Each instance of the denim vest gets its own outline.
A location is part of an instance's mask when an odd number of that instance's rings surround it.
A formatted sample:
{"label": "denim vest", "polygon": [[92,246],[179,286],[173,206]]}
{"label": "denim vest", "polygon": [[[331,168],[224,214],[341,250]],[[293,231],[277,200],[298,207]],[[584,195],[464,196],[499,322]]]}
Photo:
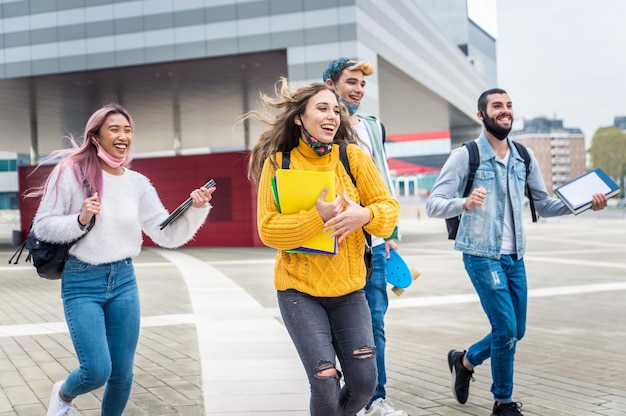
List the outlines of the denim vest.
{"label": "denim vest", "polygon": [[[504,211],[507,193],[511,201],[517,254],[518,258],[523,258],[526,241],[522,218],[526,176],[524,160],[509,140],[510,155],[507,167],[496,159],[496,155],[483,132],[477,140],[480,157],[480,164],[476,173],[472,188],[483,187],[487,190],[487,196],[482,206],[470,211],[463,212],[464,199],[462,193],[466,186],[469,169],[469,153],[465,147],[460,147],[453,150],[445,163],[426,203],[426,211],[429,217],[446,218],[462,215],[454,247],[467,254],[498,259],[501,251],[504,226]],[[531,157],[530,170],[527,180],[532,193],[537,214],[543,218],[570,214],[569,209],[558,198],[550,197],[544,184],[539,166],[532,150],[527,148]]]}
{"label": "denim vest", "polygon": [[471,255],[499,259],[501,250],[504,227],[504,216],[507,194],[511,202],[517,254],[518,258],[524,257],[526,240],[523,228],[523,206],[526,176],[526,170],[523,158],[514,146],[509,146],[510,152],[508,166],[504,165],[496,156],[486,137],[482,134],[478,141],[480,164],[476,172],[472,188],[484,187],[487,192],[487,197],[482,205],[473,210],[463,213],[455,243],[455,249]]}

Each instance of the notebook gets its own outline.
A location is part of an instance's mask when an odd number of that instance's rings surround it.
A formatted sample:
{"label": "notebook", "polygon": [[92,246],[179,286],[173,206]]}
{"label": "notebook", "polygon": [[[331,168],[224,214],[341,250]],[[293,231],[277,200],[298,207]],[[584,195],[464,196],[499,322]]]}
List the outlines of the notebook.
{"label": "notebook", "polygon": [[[272,190],[278,208],[281,213],[290,214],[309,209],[315,205],[317,199],[324,188],[329,187],[325,200],[330,202],[335,199],[335,173],[331,171],[325,172],[288,169],[278,169],[272,183]],[[300,247],[287,251],[294,252],[325,254],[336,254],[337,250],[336,238],[329,238],[332,231],[320,233]]]}

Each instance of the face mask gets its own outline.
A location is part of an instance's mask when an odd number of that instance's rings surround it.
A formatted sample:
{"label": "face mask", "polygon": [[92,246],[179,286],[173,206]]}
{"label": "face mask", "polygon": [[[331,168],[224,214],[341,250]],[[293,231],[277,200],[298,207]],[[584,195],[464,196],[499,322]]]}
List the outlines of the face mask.
{"label": "face mask", "polygon": [[490,119],[489,119],[485,113],[482,113],[483,117],[483,124],[486,130],[495,137],[499,140],[505,140],[512,128],[512,123],[510,128],[503,128],[498,125]]}
{"label": "face mask", "polygon": [[350,102],[342,98],[340,98],[341,102],[345,105],[348,111],[350,116],[352,116],[357,112],[360,105],[360,103],[356,103]]}
{"label": "face mask", "polygon": [[299,116],[301,124],[301,130],[307,144],[314,150],[317,155],[322,156],[328,154],[332,149],[332,143],[327,144],[320,141],[314,138],[306,129],[304,125],[300,116]]}
{"label": "face mask", "polygon": [[96,144],[97,150],[97,156],[109,166],[114,169],[119,167],[126,161],[126,157],[119,159],[112,156],[101,147],[98,142],[94,141],[95,146]]}

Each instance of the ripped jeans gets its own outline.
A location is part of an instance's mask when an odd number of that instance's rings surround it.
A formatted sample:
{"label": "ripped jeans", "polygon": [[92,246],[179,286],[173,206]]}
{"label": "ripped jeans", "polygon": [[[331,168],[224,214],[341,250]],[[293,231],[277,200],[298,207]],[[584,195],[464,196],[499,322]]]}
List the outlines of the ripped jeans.
{"label": "ripped jeans", "polygon": [[470,346],[465,357],[472,366],[477,366],[487,359],[491,358],[492,382],[491,391],[498,402],[507,403],[512,401],[514,366],[514,358],[517,342],[523,338],[526,328],[527,298],[527,283],[525,267],[523,259],[518,260],[516,255],[501,255],[500,260],[463,254],[465,268],[469,275],[493,330],[481,340]]}
{"label": "ripped jeans", "polygon": [[[300,357],[309,381],[311,394],[310,403],[310,416],[354,416],[366,405],[376,390],[377,382],[377,371],[370,310],[363,290],[359,290],[340,297],[316,297],[292,289],[277,292],[278,303],[283,320]],[[341,370],[336,368],[336,357],[341,365]],[[344,386],[340,384],[342,373],[345,381]]]}

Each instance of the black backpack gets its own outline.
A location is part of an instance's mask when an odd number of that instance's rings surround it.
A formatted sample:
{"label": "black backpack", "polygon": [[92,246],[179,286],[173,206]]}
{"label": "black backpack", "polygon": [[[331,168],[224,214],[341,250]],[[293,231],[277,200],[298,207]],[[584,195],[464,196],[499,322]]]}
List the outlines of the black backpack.
{"label": "black backpack", "polygon": [[[373,259],[371,235],[363,229],[362,229],[366,239],[364,254],[364,260],[366,267],[366,281],[370,281],[371,277],[373,265]],[[347,152],[346,145],[339,145],[340,154],[340,158],[345,170],[350,177],[355,187],[356,187],[356,181],[351,171]],[[282,154],[282,162],[281,169],[289,169],[290,161],[290,151],[284,151]]]}
{"label": "black backpack", "polygon": [[[472,140],[463,143],[463,146],[467,147],[469,154],[469,171],[468,180],[462,197],[467,197],[471,191],[476,171],[480,163],[479,151],[476,141]],[[446,219],[446,223],[448,235],[448,239],[454,240],[456,237],[458,229],[460,223],[461,215]],[[526,179],[528,179],[530,162],[531,161],[530,156],[525,146],[518,142],[512,141],[518,151],[524,160],[526,171]],[[525,194],[528,198],[532,216],[532,221],[537,223],[537,217],[531,192],[527,180],[526,185]]]}
{"label": "black backpack", "polygon": [[[51,280],[61,279],[65,263],[69,255],[70,248],[84,237],[95,226],[96,217],[93,216],[84,233],[80,237],[73,241],[66,243],[53,243],[42,240],[37,237],[33,229],[33,221],[31,221],[29,234],[24,242],[19,246],[14,254],[9,260],[9,264],[17,264],[24,249],[28,250],[26,261],[32,263],[40,277]],[[91,184],[85,179],[83,183],[87,196],[92,196]]]}

